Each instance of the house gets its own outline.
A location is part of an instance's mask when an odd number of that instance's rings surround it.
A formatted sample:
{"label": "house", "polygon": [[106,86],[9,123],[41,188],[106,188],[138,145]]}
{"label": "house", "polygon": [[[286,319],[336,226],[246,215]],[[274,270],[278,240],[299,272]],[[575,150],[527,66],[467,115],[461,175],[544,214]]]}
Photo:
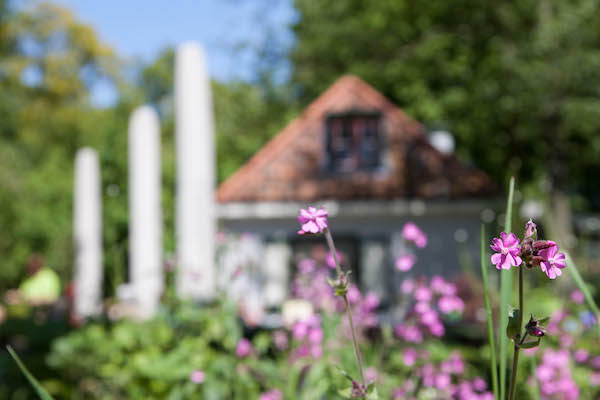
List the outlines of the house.
{"label": "house", "polygon": [[[385,301],[392,299],[399,272],[394,269],[394,259],[402,252],[415,251],[418,261],[409,274],[440,274],[448,276],[460,271],[459,260],[477,260],[482,212],[497,204],[497,187],[485,173],[461,162],[454,155],[441,153],[429,143],[427,129],[358,77],[349,75],[339,79],[217,189],[220,226],[226,232],[248,233],[260,249],[255,251],[254,259],[263,281],[262,290],[268,305],[276,306],[285,298],[293,270],[293,260],[296,255],[310,251],[308,247],[316,242],[325,242],[322,238],[299,237],[296,218],[300,209],[308,205],[323,206],[328,210],[331,230],[337,245],[345,254],[362,289],[376,292]],[[425,251],[412,250],[402,238],[401,231],[406,221],[413,221],[428,235],[429,243]]]}

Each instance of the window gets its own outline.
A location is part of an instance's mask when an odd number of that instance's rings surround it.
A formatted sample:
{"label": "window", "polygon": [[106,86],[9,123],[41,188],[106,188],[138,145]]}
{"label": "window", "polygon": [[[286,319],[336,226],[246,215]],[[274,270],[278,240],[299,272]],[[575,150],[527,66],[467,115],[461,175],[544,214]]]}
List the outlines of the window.
{"label": "window", "polygon": [[344,115],[331,116],[327,119],[326,132],[327,169],[332,172],[371,171],[379,168],[381,161],[381,139],[379,129],[379,114],[349,114]]}

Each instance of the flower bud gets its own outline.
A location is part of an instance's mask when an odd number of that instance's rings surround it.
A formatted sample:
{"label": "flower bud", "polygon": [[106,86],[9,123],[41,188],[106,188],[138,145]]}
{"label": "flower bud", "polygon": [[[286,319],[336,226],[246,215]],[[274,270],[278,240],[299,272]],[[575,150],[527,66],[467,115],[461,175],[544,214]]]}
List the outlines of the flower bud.
{"label": "flower bud", "polygon": [[533,244],[533,248],[536,252],[537,251],[550,248],[556,246],[556,242],[549,240],[538,240],[540,241],[535,241]]}
{"label": "flower bud", "polygon": [[537,227],[535,223],[530,219],[526,224],[525,227],[525,238],[529,238],[532,237],[537,234]]}
{"label": "flower bud", "polygon": [[531,315],[530,321],[526,324],[525,328],[528,334],[534,337],[540,338],[539,337],[545,336],[545,331],[542,325],[532,316]]}

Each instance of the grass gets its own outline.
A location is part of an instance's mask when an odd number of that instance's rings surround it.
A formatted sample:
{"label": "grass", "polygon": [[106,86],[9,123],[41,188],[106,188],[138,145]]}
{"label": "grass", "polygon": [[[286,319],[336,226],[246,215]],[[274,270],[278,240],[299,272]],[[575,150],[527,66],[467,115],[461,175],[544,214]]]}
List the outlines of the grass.
{"label": "grass", "polygon": [[484,294],[486,313],[488,328],[488,335],[490,347],[490,366],[492,381],[492,385],[495,399],[499,399],[498,382],[498,375],[493,327],[493,318],[489,295],[488,286],[487,270],[489,266],[486,255],[486,245],[485,228],[482,223],[481,230],[481,266]]}
{"label": "grass", "polygon": [[[510,302],[512,291],[512,273],[502,273],[500,276],[500,302],[499,307],[500,323],[498,327],[499,355],[500,373],[499,371],[500,395],[499,399],[505,399],[506,382],[507,348],[509,344],[509,340],[505,333],[505,328],[508,322],[507,306]],[[512,215],[512,209],[514,193],[515,180],[513,176],[510,181],[506,212],[505,229],[507,233],[511,231]]]}

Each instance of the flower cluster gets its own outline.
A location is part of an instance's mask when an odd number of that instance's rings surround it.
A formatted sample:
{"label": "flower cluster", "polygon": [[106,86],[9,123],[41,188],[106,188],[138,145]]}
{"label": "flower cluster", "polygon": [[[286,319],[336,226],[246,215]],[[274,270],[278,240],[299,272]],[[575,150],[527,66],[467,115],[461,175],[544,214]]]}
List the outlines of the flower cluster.
{"label": "flower cluster", "polygon": [[540,383],[540,392],[543,398],[549,400],[574,400],[579,398],[579,390],[572,377],[570,365],[570,353],[566,350],[561,350],[555,351],[550,349],[545,351],[542,357],[542,363],[536,367],[536,375]]}
{"label": "flower cluster", "polygon": [[457,296],[457,289],[455,285],[445,280],[440,276],[433,276],[429,282],[425,277],[415,281],[411,279],[406,279],[402,284],[401,289],[404,294],[412,296],[414,303],[407,317],[403,323],[396,325],[394,330],[397,336],[409,342],[418,343],[422,342],[425,334],[429,333],[437,337],[443,336],[445,332],[444,326],[441,321],[441,315],[445,315],[456,312],[461,313],[464,309],[464,303],[461,298]]}
{"label": "flower cluster", "polygon": [[[327,262],[323,263],[311,258],[306,258],[300,260],[297,264],[297,273],[292,282],[292,294],[295,298],[305,300],[311,303],[315,312],[342,312],[345,306],[343,299],[335,295],[334,290],[328,283],[328,279],[332,274],[331,268]],[[359,331],[369,328],[377,326],[377,308],[379,305],[379,299],[376,294],[370,292],[363,295],[355,284],[350,284],[346,296],[352,312],[356,326]],[[338,259],[344,259],[345,255],[338,251]]]}
{"label": "flower cluster", "polygon": [[330,312],[337,310],[340,299],[336,298],[333,288],[327,283],[331,273],[330,268],[312,258],[305,258],[298,261],[297,266],[297,272],[291,284],[291,293],[294,298],[306,300],[311,303],[315,312],[325,311]]}
{"label": "flower cluster", "polygon": [[[379,298],[375,293],[369,292],[363,295],[355,285],[351,284],[347,294],[348,301],[352,311],[352,315],[355,316],[355,324],[359,334],[366,329],[376,327],[377,325],[377,308],[379,305]],[[339,308],[341,311],[341,303]]]}
{"label": "flower cluster", "polygon": [[415,224],[413,222],[409,222],[404,225],[402,230],[402,234],[404,238],[408,241],[414,242],[417,247],[422,248],[426,247],[427,243],[427,237],[423,231]]}
{"label": "flower cluster", "polygon": [[294,322],[292,331],[293,333],[293,339],[297,342],[297,346],[293,351],[291,356],[293,360],[301,358],[310,357],[317,359],[321,358],[322,354],[322,348],[323,332],[321,324],[321,318],[317,315],[313,315],[304,320]]}
{"label": "flower cluster", "polygon": [[[417,247],[422,248],[426,247],[427,243],[427,237],[424,232],[422,232],[418,226],[412,222],[407,222],[404,226],[402,230],[402,234],[405,240],[409,242],[413,242]],[[413,267],[417,260],[414,254],[407,252],[398,256],[395,262],[396,269],[403,272],[409,271]]]}
{"label": "flower cluster", "polygon": [[562,274],[562,270],[566,265],[566,258],[564,254],[558,252],[558,246],[554,241],[548,240],[536,240],[537,232],[535,224],[530,220],[526,226],[526,237],[522,242],[512,233],[501,232],[500,238],[494,238],[490,246],[495,252],[491,257],[491,262],[499,269],[509,270],[510,268],[520,266],[523,262],[529,269],[539,265],[541,269],[550,279],[554,279]]}
{"label": "flower cluster", "polygon": [[403,385],[393,392],[392,399],[438,398],[464,400],[493,400],[493,394],[487,390],[487,383],[480,377],[476,377],[472,380],[464,379],[465,363],[460,353],[455,351],[444,361],[438,364],[430,363],[430,354],[426,351],[419,352],[415,349],[409,348],[403,352],[403,363],[415,373],[410,378],[404,381]]}

